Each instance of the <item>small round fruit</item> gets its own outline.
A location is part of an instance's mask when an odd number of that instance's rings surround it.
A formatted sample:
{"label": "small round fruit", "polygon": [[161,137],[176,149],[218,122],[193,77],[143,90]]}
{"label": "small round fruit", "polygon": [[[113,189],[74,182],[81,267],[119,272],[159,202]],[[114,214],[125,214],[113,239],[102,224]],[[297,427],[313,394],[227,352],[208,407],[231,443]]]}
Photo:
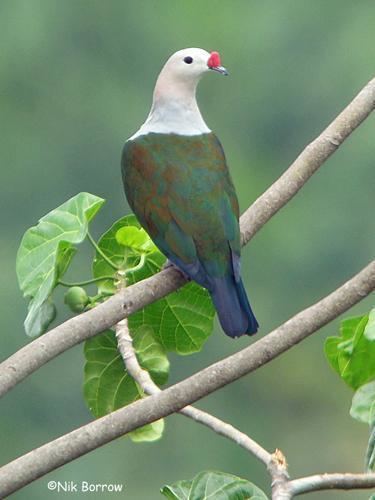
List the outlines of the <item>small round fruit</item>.
{"label": "small round fruit", "polygon": [[82,312],[85,308],[89,301],[89,298],[86,292],[83,288],[76,286],[72,286],[74,287],[69,288],[64,297],[64,301],[73,312]]}

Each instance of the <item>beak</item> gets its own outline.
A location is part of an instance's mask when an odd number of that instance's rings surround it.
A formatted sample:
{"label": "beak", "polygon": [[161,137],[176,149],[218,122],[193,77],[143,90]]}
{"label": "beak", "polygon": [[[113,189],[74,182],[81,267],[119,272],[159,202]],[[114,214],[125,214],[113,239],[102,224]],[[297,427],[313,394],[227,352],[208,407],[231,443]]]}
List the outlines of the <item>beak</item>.
{"label": "beak", "polygon": [[223,75],[228,76],[229,74],[225,67],[221,66],[213,66],[208,68],[219,73]]}

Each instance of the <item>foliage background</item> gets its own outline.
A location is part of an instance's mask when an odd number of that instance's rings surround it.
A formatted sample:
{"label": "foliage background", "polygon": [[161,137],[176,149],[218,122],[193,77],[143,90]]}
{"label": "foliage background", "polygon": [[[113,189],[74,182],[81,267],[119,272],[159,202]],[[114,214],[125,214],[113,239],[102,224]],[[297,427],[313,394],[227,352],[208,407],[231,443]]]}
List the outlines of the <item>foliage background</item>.
{"label": "foliage background", "polygon": [[[208,75],[200,85],[199,98],[203,114],[224,145],[243,210],[282,173],[303,147],[321,131],[374,73],[373,40],[375,9],[374,1],[351,2],[314,0],[200,2],[99,0],[2,0],[0,7],[0,131],[1,219],[0,248],[2,333],[0,339],[0,358],[5,358],[26,343],[22,324],[26,309],[15,279],[15,255],[22,233],[40,217],[81,190],[92,192],[109,200],[94,225],[93,233],[101,234],[112,221],[129,212],[120,183],[119,157],[124,140],[138,128],[148,112],[155,78],[164,60],[178,48],[193,46],[219,50],[231,76]],[[369,261],[374,245],[373,201],[374,123],[373,116],[357,131],[287,207],[269,223],[243,252],[243,275],[264,334],[294,313],[334,289]],[[350,418],[348,411],[352,393],[329,368],[323,354],[323,339],[338,330],[338,320],[268,366],[205,399],[199,405],[243,429],[269,449],[281,448],[289,459],[291,476],[323,471],[362,471],[368,429]],[[59,496],[47,491],[47,480],[125,483],[125,498],[158,498],[159,487],[210,468],[226,471],[249,479],[267,490],[268,478],[263,468],[241,449],[180,416],[168,418],[165,438],[158,443],[135,445],[124,437],[37,481],[11,498],[33,500]],[[82,398],[83,354],[80,345],[44,367],[0,401],[1,464],[90,420]],[[249,338],[232,342],[217,328],[203,351],[195,356],[172,358],[172,382],[248,344]],[[91,249],[83,247],[81,256],[76,257],[76,272],[83,278],[88,277],[87,257]],[[355,308],[352,313],[365,313],[373,303],[371,297]],[[321,493],[308,498],[342,499],[342,493]],[[368,498],[368,493],[355,493],[355,499]]]}

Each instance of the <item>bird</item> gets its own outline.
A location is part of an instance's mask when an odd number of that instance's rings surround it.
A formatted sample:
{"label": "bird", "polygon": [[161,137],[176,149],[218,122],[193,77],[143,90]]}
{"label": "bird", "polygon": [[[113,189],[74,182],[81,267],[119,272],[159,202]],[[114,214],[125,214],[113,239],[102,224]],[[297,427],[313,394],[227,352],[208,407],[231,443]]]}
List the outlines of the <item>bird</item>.
{"label": "bird", "polygon": [[227,71],[221,64],[220,54],[215,51],[211,52],[198,48],[187,48],[175,52],[165,63],[156,81],[151,109],[144,124],[125,143],[122,153],[121,167],[125,193],[130,207],[159,250],[186,276],[208,290],[211,297],[224,333],[233,338],[256,333],[258,324],[249,302],[240,273],[240,257],[241,253],[238,200],[221,143],[204,121],[196,101],[196,90],[201,77],[209,72],[227,75]]}

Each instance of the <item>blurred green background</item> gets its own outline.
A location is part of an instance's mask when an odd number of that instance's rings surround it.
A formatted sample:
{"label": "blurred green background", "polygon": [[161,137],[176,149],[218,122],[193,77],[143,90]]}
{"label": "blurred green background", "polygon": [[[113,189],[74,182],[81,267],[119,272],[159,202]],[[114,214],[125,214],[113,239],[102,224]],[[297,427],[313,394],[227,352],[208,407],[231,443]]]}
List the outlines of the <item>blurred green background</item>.
{"label": "blurred green background", "polygon": [[[5,358],[28,342],[22,328],[27,306],[16,285],[15,256],[23,232],[47,212],[80,191],[89,191],[108,200],[93,226],[93,234],[100,235],[112,221],[129,212],[122,190],[119,162],[123,142],[140,126],[149,110],[155,78],[167,57],[179,48],[194,46],[219,51],[231,77],[209,74],[199,86],[199,101],[204,117],[224,145],[243,210],[277,178],[306,145],[337,115],[374,73],[375,1],[314,0],[177,2],[173,0],[132,2],[123,0],[2,0],[0,4],[1,222],[1,316],[0,359]],[[297,197],[266,225],[243,252],[244,279],[261,327],[260,336],[326,294],[362,268],[372,257],[374,245],[374,117],[370,117],[299,193]],[[327,366],[323,353],[323,338],[338,331],[339,319],[269,365],[205,399],[197,405],[234,424],[271,450],[279,446],[287,456],[292,477],[323,471],[362,471],[368,429],[350,418],[348,414],[352,393]],[[269,491],[269,480],[264,468],[242,449],[181,416],[169,417],[164,439],[156,443],[135,445],[125,437],[63,467],[11,496],[15,499],[50,499],[65,495],[47,492],[47,480],[125,483],[123,498],[157,499],[161,485],[192,476],[204,469],[219,469],[247,478]],[[35,373],[0,401],[0,462],[6,462],[91,420],[82,398],[83,359],[82,346],[77,346]],[[172,356],[172,383],[249,344],[249,337],[232,342],[217,328],[201,353],[183,358]],[[90,249],[84,246],[75,263],[77,276],[88,277]],[[369,492],[333,493],[309,494],[310,499],[368,498]],[[349,313],[366,313],[374,303],[372,296]],[[104,498],[109,496],[90,494],[90,498]]]}

